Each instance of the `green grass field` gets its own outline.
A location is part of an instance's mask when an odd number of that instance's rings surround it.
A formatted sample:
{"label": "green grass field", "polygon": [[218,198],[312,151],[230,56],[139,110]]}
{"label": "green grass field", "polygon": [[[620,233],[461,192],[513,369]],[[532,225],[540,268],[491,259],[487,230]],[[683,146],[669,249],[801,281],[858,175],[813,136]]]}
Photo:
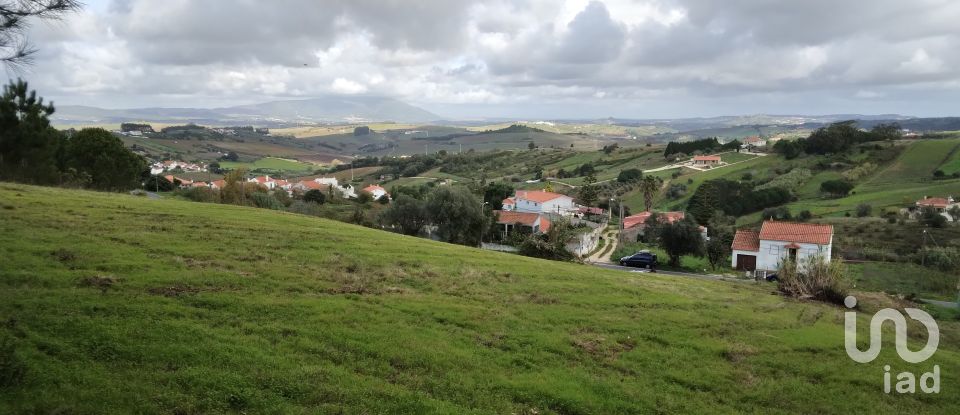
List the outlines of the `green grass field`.
{"label": "green grass field", "polygon": [[246,168],[251,171],[272,171],[280,173],[296,173],[311,172],[319,167],[309,163],[305,163],[294,160],[285,159],[270,157],[265,157],[252,162],[234,162],[224,161],[219,163],[223,169],[229,169]]}
{"label": "green grass field", "polygon": [[[960,403],[955,387],[960,381],[960,324],[942,320],[940,349],[929,362],[908,367],[896,356],[890,335],[878,361],[861,365],[847,358],[843,346],[843,308],[795,301],[772,294],[770,286],[617,272],[582,265],[533,259],[418,239],[316,218],[257,209],[0,183],[0,360],[0,413],[533,413],[548,414],[681,412],[686,413],[957,413]],[[897,369],[925,370],[941,365],[943,394],[889,396],[882,392],[882,366],[889,363]],[[861,314],[858,325],[864,340],[868,315]],[[860,304],[876,309],[866,295]]]}
{"label": "green grass field", "polygon": [[957,301],[957,290],[958,276],[950,273],[939,271],[913,264],[902,264],[875,262],[867,262],[867,263],[852,265],[850,270],[858,289],[870,291],[878,291],[908,295],[912,295],[922,298],[935,299],[945,301]]}
{"label": "green grass field", "polygon": [[906,184],[917,184],[930,182],[934,171],[944,162],[949,155],[954,154],[960,145],[960,139],[945,139],[943,140],[922,140],[911,144],[909,148],[892,164],[858,186],[856,190],[861,191],[879,191],[901,187]]}

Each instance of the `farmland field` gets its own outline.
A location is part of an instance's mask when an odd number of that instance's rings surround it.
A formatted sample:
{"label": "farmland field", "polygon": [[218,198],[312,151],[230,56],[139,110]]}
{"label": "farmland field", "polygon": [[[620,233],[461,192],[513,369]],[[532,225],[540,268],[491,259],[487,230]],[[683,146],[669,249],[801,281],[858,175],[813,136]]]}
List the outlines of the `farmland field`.
{"label": "farmland field", "polygon": [[253,171],[270,171],[291,173],[306,172],[315,170],[318,166],[293,160],[269,157],[265,157],[253,162],[235,162],[225,161],[219,162],[222,168],[231,170],[243,167]]}
{"label": "farmland field", "polygon": [[943,140],[924,140],[913,143],[909,147],[894,164],[883,170],[859,186],[857,190],[874,191],[896,188],[908,183],[923,183],[931,181],[933,172],[944,162],[947,156],[953,154],[960,145],[960,139],[945,139]]}
{"label": "farmland field", "polygon": [[[622,413],[678,412],[953,413],[960,405],[958,394],[890,396],[882,392],[882,365],[897,358],[889,335],[879,359],[872,364],[856,364],[843,352],[843,308],[790,300],[771,293],[770,285],[633,274],[478,250],[403,236],[317,218],[248,208],[0,183],[0,297],[0,349],[6,377],[0,391],[0,413],[90,413],[331,412],[406,413]],[[960,324],[942,320],[939,352],[917,369],[940,365],[944,390],[960,381]],[[870,311],[888,305],[882,296],[863,294],[858,326],[864,339]]]}

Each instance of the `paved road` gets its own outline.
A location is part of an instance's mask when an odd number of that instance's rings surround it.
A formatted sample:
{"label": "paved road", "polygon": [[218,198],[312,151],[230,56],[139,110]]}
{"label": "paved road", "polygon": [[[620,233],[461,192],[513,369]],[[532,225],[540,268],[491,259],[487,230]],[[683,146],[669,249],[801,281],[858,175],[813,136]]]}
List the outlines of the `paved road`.
{"label": "paved road", "polygon": [[[739,279],[721,275],[709,274],[696,274],[672,271],[658,270],[657,269],[656,274],[665,275],[689,277],[708,280],[744,282],[754,282],[751,280]],[[625,267],[609,263],[588,263],[591,265],[607,269],[633,273],[652,273],[647,269],[636,268],[630,267]]]}

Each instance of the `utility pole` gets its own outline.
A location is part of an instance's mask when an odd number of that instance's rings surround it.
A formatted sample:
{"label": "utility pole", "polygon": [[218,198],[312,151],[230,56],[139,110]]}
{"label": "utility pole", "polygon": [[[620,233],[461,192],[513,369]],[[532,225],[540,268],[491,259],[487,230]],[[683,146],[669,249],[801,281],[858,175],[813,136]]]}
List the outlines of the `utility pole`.
{"label": "utility pole", "polygon": [[618,242],[622,243],[623,241],[623,216],[624,214],[622,201],[618,200],[619,208],[619,223],[618,230],[619,228],[618,238]]}
{"label": "utility pole", "polygon": [[927,232],[925,228],[922,232],[922,249],[921,266],[925,266],[926,250],[926,242]]}

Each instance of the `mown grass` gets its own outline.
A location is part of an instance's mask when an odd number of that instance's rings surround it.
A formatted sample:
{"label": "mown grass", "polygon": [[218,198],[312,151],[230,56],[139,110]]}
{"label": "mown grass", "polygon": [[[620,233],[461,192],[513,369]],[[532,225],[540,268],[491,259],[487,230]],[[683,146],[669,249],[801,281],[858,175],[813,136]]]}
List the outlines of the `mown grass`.
{"label": "mown grass", "polygon": [[[311,217],[250,208],[44,188],[0,183],[0,361],[0,413],[530,413],[553,414],[682,412],[843,413],[957,413],[960,403],[955,387],[960,381],[960,330],[957,323],[942,321],[940,350],[924,364],[906,365],[896,356],[890,334],[878,361],[857,365],[843,353],[843,309],[815,303],[800,303],[772,294],[769,286],[616,272],[583,265],[545,261],[422,240]],[[940,364],[944,391],[937,395],[887,395],[882,392],[883,364],[917,372]],[[865,342],[868,315],[859,317],[860,339]]]}

